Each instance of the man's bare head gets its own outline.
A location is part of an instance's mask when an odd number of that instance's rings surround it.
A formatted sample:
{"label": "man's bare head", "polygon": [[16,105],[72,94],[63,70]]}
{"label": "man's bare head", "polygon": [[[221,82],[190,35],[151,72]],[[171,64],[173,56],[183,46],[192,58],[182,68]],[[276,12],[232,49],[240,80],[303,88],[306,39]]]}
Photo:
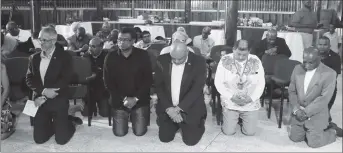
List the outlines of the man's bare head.
{"label": "man's bare head", "polygon": [[182,64],[186,62],[188,56],[188,52],[189,52],[187,48],[186,44],[180,42],[176,42],[174,43],[170,46],[171,52],[170,50],[170,54],[172,58],[172,62],[177,65],[178,65]]}
{"label": "man's bare head", "polygon": [[273,29],[272,29],[268,30],[268,31],[266,35],[267,42],[270,44],[274,44],[276,40],[277,36],[277,30]]}
{"label": "man's bare head", "polygon": [[316,69],[319,65],[321,61],[320,54],[319,50],[315,47],[308,47],[310,48],[306,48],[303,53],[303,65],[306,70],[311,70]]}
{"label": "man's bare head", "polygon": [[12,21],[11,21],[7,23],[6,26],[6,30],[13,36],[18,36],[20,31],[19,30],[19,29],[16,23]]}

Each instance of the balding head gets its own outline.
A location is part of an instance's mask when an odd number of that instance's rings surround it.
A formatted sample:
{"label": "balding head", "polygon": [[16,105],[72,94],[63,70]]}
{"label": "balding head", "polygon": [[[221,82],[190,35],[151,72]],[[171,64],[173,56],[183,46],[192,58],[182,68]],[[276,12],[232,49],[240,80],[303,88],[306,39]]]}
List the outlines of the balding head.
{"label": "balding head", "polygon": [[94,56],[96,56],[100,54],[103,48],[103,43],[102,39],[98,37],[95,37],[91,39],[89,43],[89,52]]}
{"label": "balding head", "polygon": [[266,35],[267,42],[272,45],[274,45],[277,37],[277,30],[273,29],[272,29],[268,30],[268,31]]}
{"label": "balding head", "polygon": [[202,31],[202,37],[204,40],[208,38],[208,37],[211,33],[211,28],[209,27],[204,27]]}
{"label": "balding head", "polygon": [[182,64],[186,62],[188,56],[188,52],[189,52],[187,48],[186,44],[180,42],[176,42],[174,43],[170,46],[171,52],[170,50],[170,55],[172,58],[172,62],[177,65],[178,65]]}
{"label": "balding head", "polygon": [[320,51],[315,47],[308,47],[310,48],[306,48],[303,53],[303,65],[306,70],[311,70],[316,69],[319,65],[321,60],[320,55]]}
{"label": "balding head", "polygon": [[20,31],[19,30],[19,29],[16,23],[12,21],[11,21],[9,22],[8,22],[6,26],[6,30],[13,36],[18,36]]}
{"label": "balding head", "polygon": [[81,27],[80,23],[78,22],[73,22],[70,27],[74,33],[76,33],[78,28]]}

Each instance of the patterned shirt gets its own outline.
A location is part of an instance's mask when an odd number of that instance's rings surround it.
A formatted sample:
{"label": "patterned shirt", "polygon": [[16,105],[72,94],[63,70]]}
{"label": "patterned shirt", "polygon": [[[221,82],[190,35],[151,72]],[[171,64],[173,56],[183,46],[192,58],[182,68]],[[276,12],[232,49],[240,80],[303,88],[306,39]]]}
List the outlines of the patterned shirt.
{"label": "patterned shirt", "polygon": [[[265,84],[264,69],[260,60],[256,55],[249,54],[248,59],[242,62],[239,62],[233,58],[233,53],[231,53],[222,57],[218,65],[215,77],[215,85],[218,91],[221,95],[222,106],[227,109],[242,111],[252,111],[260,109],[260,102],[259,100],[264,90]],[[243,106],[240,106],[230,100],[234,95],[240,95],[243,94],[249,96],[254,101]],[[238,88],[240,84],[243,88]]]}

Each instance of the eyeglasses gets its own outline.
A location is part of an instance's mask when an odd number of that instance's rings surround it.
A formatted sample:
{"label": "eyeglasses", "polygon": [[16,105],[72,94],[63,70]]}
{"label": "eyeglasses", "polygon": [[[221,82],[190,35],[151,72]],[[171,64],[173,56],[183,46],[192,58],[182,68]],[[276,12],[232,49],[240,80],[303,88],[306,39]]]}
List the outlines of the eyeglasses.
{"label": "eyeglasses", "polygon": [[55,39],[40,39],[39,37],[38,41],[41,43],[51,42],[51,41]]}
{"label": "eyeglasses", "polygon": [[127,39],[119,38],[118,37],[117,42],[128,42],[132,40],[133,39]]}

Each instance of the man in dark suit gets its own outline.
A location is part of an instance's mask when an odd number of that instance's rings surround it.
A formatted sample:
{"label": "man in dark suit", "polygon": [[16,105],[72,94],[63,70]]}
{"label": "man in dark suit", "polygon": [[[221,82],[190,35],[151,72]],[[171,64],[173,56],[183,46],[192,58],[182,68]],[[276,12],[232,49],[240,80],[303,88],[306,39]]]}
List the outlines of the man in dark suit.
{"label": "man in dark suit", "polygon": [[43,28],[39,34],[39,40],[41,44],[42,52],[33,54],[29,58],[29,65],[26,77],[26,82],[28,86],[34,93],[33,98],[36,104],[39,108],[34,119],[34,128],[33,135],[34,141],[38,144],[42,144],[49,140],[51,136],[55,134],[55,139],[58,144],[65,145],[71,138],[75,131],[75,126],[68,118],[68,110],[69,106],[68,97],[68,86],[73,74],[71,64],[72,66],[72,58],[68,53],[64,51],[62,46],[56,44],[57,38],[57,33],[54,28],[49,27],[47,28]]}
{"label": "man in dark suit", "polygon": [[253,48],[252,53],[259,57],[260,61],[264,55],[268,55],[273,56],[273,55],[282,54],[288,56],[286,57],[290,57],[292,54],[288,46],[283,38],[281,38],[277,37],[277,31],[273,29],[272,29],[268,31],[266,35],[266,38],[262,40]]}
{"label": "man in dark suit", "polygon": [[155,75],[155,85],[158,98],[158,102],[156,106],[157,120],[159,127],[159,139],[163,142],[169,142],[173,140],[178,129],[181,128],[183,141],[186,145],[193,146],[199,142],[205,130],[205,126],[204,126],[207,114],[204,100],[203,89],[206,78],[206,64],[205,59],[188,51],[186,44],[177,42],[172,44],[170,53],[162,55],[158,57]]}
{"label": "man in dark suit", "polygon": [[291,122],[291,127],[289,137],[292,141],[297,142],[305,141],[306,140],[309,147],[316,148],[330,144],[336,141],[336,129],[332,128],[326,129],[329,124],[328,117],[329,119],[329,113],[328,104],[333,94],[336,82],[336,72],[321,62],[320,54],[318,48],[311,47],[304,50],[303,61],[303,65],[297,65],[294,69],[291,77],[291,81],[288,89],[290,102],[293,107]]}

